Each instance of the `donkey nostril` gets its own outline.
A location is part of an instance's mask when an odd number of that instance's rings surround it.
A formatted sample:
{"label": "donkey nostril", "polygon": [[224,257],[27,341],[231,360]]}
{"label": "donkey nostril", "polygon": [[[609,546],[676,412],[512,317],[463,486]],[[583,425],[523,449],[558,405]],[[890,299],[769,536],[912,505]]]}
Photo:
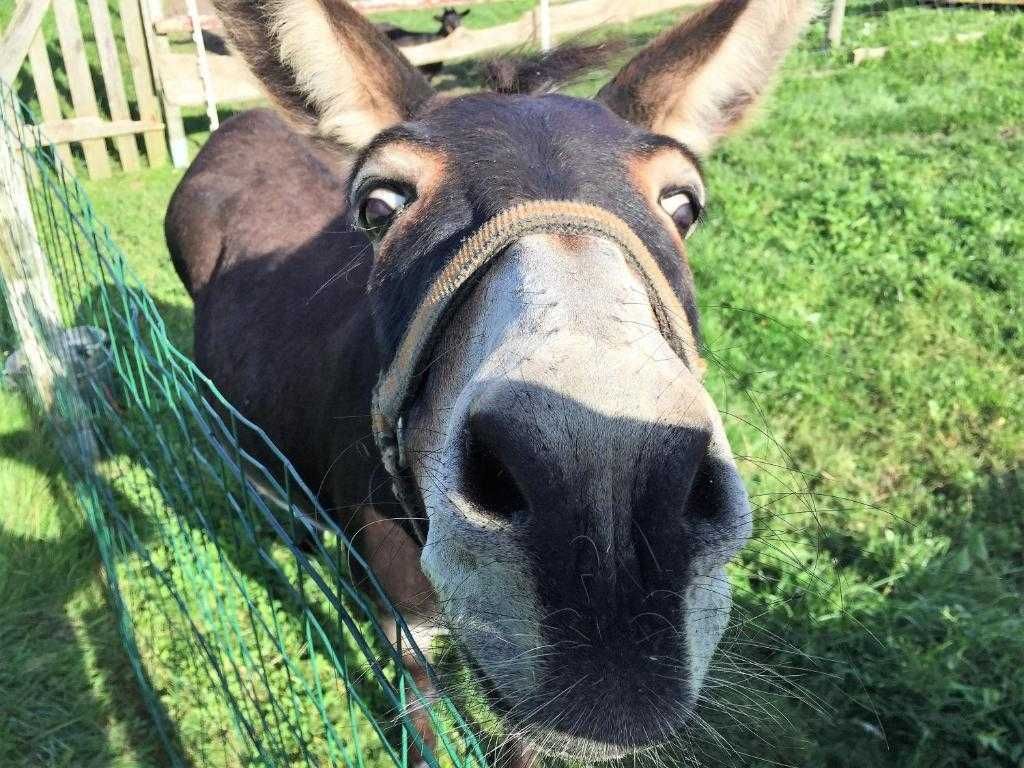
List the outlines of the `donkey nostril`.
{"label": "donkey nostril", "polygon": [[689,492],[686,505],[688,514],[695,519],[711,521],[717,518],[724,513],[728,505],[728,490],[724,481],[722,468],[711,457],[706,457],[701,463],[693,479]]}
{"label": "donkey nostril", "polygon": [[526,509],[527,503],[509,468],[487,442],[471,430],[467,430],[462,473],[463,494],[482,511],[499,517],[509,517]]}

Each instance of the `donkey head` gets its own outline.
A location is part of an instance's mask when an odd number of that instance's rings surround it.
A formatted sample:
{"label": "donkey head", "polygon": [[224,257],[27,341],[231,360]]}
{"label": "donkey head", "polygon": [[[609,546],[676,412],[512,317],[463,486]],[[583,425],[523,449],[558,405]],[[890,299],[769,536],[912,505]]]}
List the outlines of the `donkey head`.
{"label": "donkey head", "polygon": [[[727,621],[731,601],[724,567],[750,535],[751,511],[716,408],[702,385],[697,309],[684,246],[708,200],[699,160],[748,113],[813,12],[810,0],[721,0],[692,15],[637,54],[592,101],[557,95],[435,95],[419,73],[364,18],[341,0],[217,0],[229,34],[280,109],[297,128],[337,147],[351,165],[349,199],[319,203],[347,207],[375,249],[369,290],[384,365],[404,355],[409,337],[423,341],[398,413],[399,468],[429,522],[420,564],[436,591],[443,619],[507,726],[540,749],[600,760],[666,740],[687,721]],[[452,278],[459,287],[425,326],[420,312]]]}
{"label": "donkey head", "polygon": [[440,15],[432,17],[441,24],[441,34],[448,35],[461,26],[463,18],[470,13],[470,8],[460,12],[455,7],[445,7]]}

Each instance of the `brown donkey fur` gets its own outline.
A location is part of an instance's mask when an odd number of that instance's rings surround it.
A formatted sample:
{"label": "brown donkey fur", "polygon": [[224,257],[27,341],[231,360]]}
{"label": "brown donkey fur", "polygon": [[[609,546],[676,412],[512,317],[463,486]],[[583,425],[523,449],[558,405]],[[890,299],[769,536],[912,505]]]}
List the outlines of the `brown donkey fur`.
{"label": "brown donkey fur", "polygon": [[[749,536],[752,514],[717,411],[702,384],[700,365],[668,337],[644,282],[653,275],[668,292],[691,345],[700,340],[695,288],[683,246],[708,202],[699,160],[746,115],[814,11],[810,0],[719,0],[665,33],[626,64],[595,100],[506,92],[549,88],[586,55],[556,56],[547,75],[536,61],[499,75],[505,92],[439,96],[377,28],[342,0],[214,0],[231,41],[263,84],[277,111],[254,110],[227,121],[201,151],[173,197],[165,225],[175,267],[195,301],[196,360],[229,399],[268,433],[355,541],[426,647],[433,632],[447,631],[521,757],[548,752],[596,762],[668,742],[685,731],[730,611],[729,585],[723,569]],[[608,228],[536,227],[511,240],[468,278],[432,332],[429,359],[399,420],[400,465],[415,497],[398,503],[373,434],[374,391],[434,282],[473,234],[510,210],[541,210],[545,201],[572,201],[557,210],[599,211]],[[621,243],[602,232],[627,232],[647,261],[638,269]]]}

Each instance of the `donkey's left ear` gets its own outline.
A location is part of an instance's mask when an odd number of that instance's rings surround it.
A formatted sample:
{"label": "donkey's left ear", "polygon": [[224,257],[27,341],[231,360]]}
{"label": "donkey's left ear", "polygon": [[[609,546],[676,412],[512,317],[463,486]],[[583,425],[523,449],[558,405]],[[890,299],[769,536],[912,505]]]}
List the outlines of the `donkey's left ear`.
{"label": "donkey's left ear", "polygon": [[465,17],[469,15],[471,11],[471,9],[467,9],[457,14],[461,17]]}
{"label": "donkey's left ear", "polygon": [[379,132],[411,117],[434,95],[427,81],[379,29],[344,0],[212,0],[233,48],[241,55],[280,112],[300,132],[327,138],[353,151],[363,147]]}
{"label": "donkey's left ear", "polygon": [[736,127],[766,90],[785,55],[816,12],[815,0],[720,0],[690,16],[681,24],[663,34],[631,60],[599,93],[597,99],[628,121],[679,140],[699,155],[707,154],[717,141]]}

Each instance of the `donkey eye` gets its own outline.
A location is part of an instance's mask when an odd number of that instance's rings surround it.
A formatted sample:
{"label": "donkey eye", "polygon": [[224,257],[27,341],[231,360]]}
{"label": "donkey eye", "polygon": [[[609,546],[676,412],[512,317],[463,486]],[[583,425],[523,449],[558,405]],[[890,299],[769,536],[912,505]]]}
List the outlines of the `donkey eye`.
{"label": "donkey eye", "polygon": [[394,218],[409,203],[409,196],[391,187],[375,187],[366,196],[360,206],[359,213],[359,218],[361,226],[378,236],[383,234]]}
{"label": "donkey eye", "polygon": [[684,190],[672,190],[663,194],[660,200],[660,205],[673,220],[679,231],[684,237],[689,235],[699,217],[700,208],[692,193]]}

